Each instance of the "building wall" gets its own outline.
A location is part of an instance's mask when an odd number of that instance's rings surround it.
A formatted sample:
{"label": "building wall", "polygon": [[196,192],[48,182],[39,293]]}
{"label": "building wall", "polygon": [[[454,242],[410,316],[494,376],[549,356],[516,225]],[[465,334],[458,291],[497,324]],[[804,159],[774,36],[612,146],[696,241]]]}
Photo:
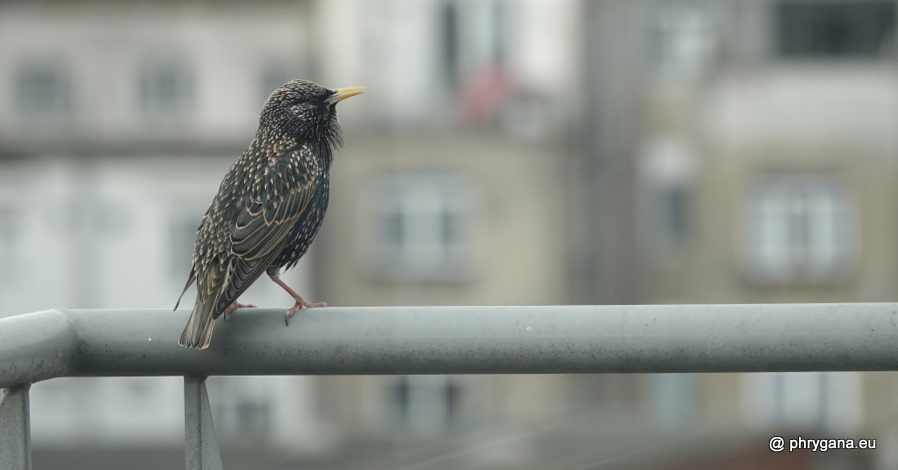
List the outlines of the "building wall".
{"label": "building wall", "polygon": [[[224,173],[252,138],[261,105],[271,89],[307,68],[307,4],[301,2],[247,6],[232,4],[109,4],[73,2],[55,4],[11,3],[2,6],[0,62],[0,235],[0,317],[52,308],[172,308],[187,278],[195,230]],[[118,445],[179,445],[183,440],[183,394],[179,378],[68,378],[36,384],[32,389],[33,440],[37,446]],[[290,436],[288,444],[307,450],[319,444],[312,432],[317,422],[308,380],[260,377],[210,380],[219,434],[225,440],[258,435],[260,422],[264,439]],[[173,63],[187,76],[187,92],[172,109],[148,110],[143,100],[142,73]],[[30,67],[55,71],[64,88],[62,105],[36,110],[23,102],[22,81]],[[270,282],[259,282],[243,299],[256,304],[289,306],[290,298]],[[300,291],[312,295],[306,261],[284,278]],[[270,71],[287,70],[290,76],[271,86]],[[190,290],[180,308],[190,308],[194,298]]]}
{"label": "building wall", "polygon": [[[327,274],[328,300],[340,305],[522,305],[564,303],[564,297],[564,193],[563,156],[549,143],[514,142],[496,136],[467,134],[463,137],[424,136],[400,140],[377,138],[353,138],[337,158],[332,175],[333,197],[322,236],[323,259],[331,263],[323,269]],[[398,281],[378,266],[377,204],[378,180],[396,174],[455,174],[465,180],[465,197],[470,199],[464,236],[466,240],[464,273],[446,281],[412,278]]]}
{"label": "building wall", "polygon": [[[859,57],[784,57],[778,48],[777,12],[780,2],[702,2],[710,19],[705,27],[695,28],[696,22],[674,34],[707,44],[708,54],[688,53],[679,57],[699,56],[693,74],[656,73],[643,94],[646,113],[637,187],[640,234],[647,288],[645,301],[667,303],[863,302],[895,300],[896,268],[895,238],[897,220],[894,213],[897,149],[894,132],[898,111],[895,58],[889,42],[876,55]],[[717,423],[738,421],[762,429],[820,429],[840,435],[893,435],[890,412],[876,416],[875,409],[891,409],[895,374],[806,373],[802,374],[736,374],[695,376],[702,420]],[[832,268],[804,267],[784,276],[758,268],[758,202],[771,178],[784,178],[793,194],[788,211],[805,214],[792,219],[816,220],[802,204],[827,204],[807,186],[826,187],[834,180],[841,209],[832,212],[839,220],[844,241],[835,242],[847,255]],[[656,229],[666,216],[658,213],[658,200],[671,188],[682,188],[682,240],[675,244]],[[818,237],[827,230],[818,226],[802,237]],[[881,468],[893,467],[894,461],[883,456]],[[798,255],[799,263],[824,255]],[[740,402],[741,411],[727,403]]]}
{"label": "building wall", "polygon": [[[205,208],[224,172],[250,139],[265,92],[268,66],[332,86],[367,85],[368,93],[340,107],[347,140],[333,167],[331,208],[315,248],[288,281],[309,298],[337,305],[531,305],[576,302],[690,303],[893,300],[896,271],[894,240],[898,221],[893,215],[897,103],[893,62],[788,62],[773,56],[772,2],[527,1],[515,2],[343,0],[242,5],[229,2],[4,4],[0,26],[0,214],[0,242],[0,315],[52,307],[169,307],[187,274],[175,268],[174,241]],[[720,375],[235,378],[210,379],[217,424],[224,439],[268,442],[297,450],[350,449],[353,438],[438,437],[474,427],[518,429],[599,411],[631,424],[620,435],[658,427],[668,432],[704,426],[805,426],[842,432],[892,433],[894,374]],[[760,281],[746,262],[751,204],[758,176],[772,171],[837,175],[847,189],[853,235],[848,263],[823,281]],[[178,379],[74,379],[35,385],[33,390],[35,443],[140,442],[140,429],[158,443],[181,442]],[[68,98],[59,115],[24,118],[16,91],[20,69],[33,63],[63,67]],[[159,63],[187,65],[190,87],[188,104],[176,114],[147,116],[141,105],[141,69]],[[825,386],[830,400],[785,417],[759,413],[821,392]],[[285,305],[286,296],[263,279],[244,300],[269,305]],[[538,439],[529,437],[491,462],[518,469]],[[617,421],[597,417],[590,425],[618,430]],[[680,215],[659,221],[666,206]]]}
{"label": "building wall", "polygon": [[[15,4],[4,6],[2,41],[9,46],[0,51],[0,67],[8,72],[0,76],[0,106],[9,111],[0,115],[0,126],[7,147],[15,143],[48,145],[54,143],[88,145],[97,141],[134,148],[133,144],[162,139],[234,143],[234,133],[251,133],[265,96],[264,72],[272,67],[285,68],[297,75],[308,73],[308,16],[303,3],[263,4],[249,8],[227,3],[217,4],[198,3],[179,6],[160,4],[98,4],[77,2],[50,6]],[[33,119],[20,119],[15,111],[19,108],[16,83],[27,66],[48,66],[60,71],[67,90],[68,106],[61,116],[40,116]],[[141,109],[141,75],[154,68],[170,64],[184,70],[190,94],[183,110],[153,116]]]}
{"label": "building wall", "polygon": [[[318,56],[323,81],[370,87],[357,106],[340,115],[347,135],[345,147],[334,161],[330,211],[319,238],[317,268],[327,301],[333,305],[531,305],[567,303],[568,148],[564,141],[569,108],[580,99],[575,90],[578,52],[578,2],[342,1],[315,4],[320,34],[333,48]],[[442,378],[322,377],[318,385],[323,416],[355,434],[369,435],[386,427],[394,431],[438,435],[468,426],[493,422],[530,423],[563,413],[569,392],[566,377],[506,377],[487,376]],[[452,257],[459,264],[427,270],[424,263],[391,262],[382,223],[395,185],[449,185],[452,203],[460,206],[462,250]],[[426,223],[407,213],[407,233],[422,238]],[[451,405],[450,416],[408,411],[428,402],[432,410]],[[446,14],[455,15],[456,36],[447,34]],[[450,66],[445,47],[454,39],[455,63]]]}
{"label": "building wall", "polygon": [[[447,36],[438,27],[444,2],[342,2],[276,2],[248,5],[225,2],[8,4],[0,16],[0,141],[0,207],[6,223],[0,290],[0,315],[10,315],[58,306],[77,308],[172,307],[186,278],[192,233],[227,168],[251,139],[271,68],[330,86],[368,85],[368,93],[340,108],[347,141],[333,168],[332,206],[312,253],[285,279],[306,296],[336,305],[467,304],[556,304],[565,302],[565,153],[558,138],[574,81],[576,4],[535,2],[455,3],[458,77],[454,85],[440,80],[444,65],[433,52]],[[269,443],[299,453],[331,448],[361,430],[441,435],[458,423],[488,423],[491,418],[529,424],[561,413],[567,391],[563,377],[383,378],[211,378],[209,384],[217,430],[224,442]],[[55,379],[31,388],[35,444],[44,446],[177,445],[182,440],[180,379]],[[384,175],[455,175],[463,191],[465,267],[448,280],[399,280],[369,262],[377,247],[367,246],[377,222],[371,219],[372,183]],[[175,88],[176,100],[160,112],[145,101],[145,72],[167,67],[176,70],[166,86]],[[29,104],[20,87],[34,66],[59,99]],[[287,297],[264,278],[241,300],[263,305],[286,305]],[[501,62],[493,53],[500,35],[508,44]],[[398,404],[394,395],[400,387],[409,387],[407,404]],[[408,421],[398,418],[397,405],[414,411]],[[430,413],[451,401],[452,411]],[[181,308],[191,305],[193,292],[188,291]],[[501,22],[493,14],[505,7]]]}

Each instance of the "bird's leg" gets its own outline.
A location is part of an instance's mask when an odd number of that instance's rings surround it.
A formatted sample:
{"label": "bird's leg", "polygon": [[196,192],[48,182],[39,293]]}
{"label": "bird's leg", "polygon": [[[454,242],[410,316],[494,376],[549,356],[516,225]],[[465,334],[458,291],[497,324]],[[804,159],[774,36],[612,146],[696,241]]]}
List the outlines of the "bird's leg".
{"label": "bird's leg", "polygon": [[307,308],[312,308],[325,307],[328,305],[324,302],[312,303],[308,301],[282,281],[276,272],[274,276],[270,274],[271,279],[285,290],[290,295],[296,300],[294,306],[287,310],[285,316],[285,321],[289,326],[289,320],[297,310],[304,307]]}
{"label": "bird's leg", "polygon": [[235,300],[223,313],[225,323],[227,321],[229,316],[233,310],[240,308],[256,308],[256,305],[246,304],[240,304]]}

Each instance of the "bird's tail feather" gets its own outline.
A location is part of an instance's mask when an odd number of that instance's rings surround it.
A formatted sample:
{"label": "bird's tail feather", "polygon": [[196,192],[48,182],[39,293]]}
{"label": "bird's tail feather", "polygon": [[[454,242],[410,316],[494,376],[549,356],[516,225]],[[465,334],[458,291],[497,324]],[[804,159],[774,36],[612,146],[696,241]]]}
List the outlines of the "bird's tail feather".
{"label": "bird's tail feather", "polygon": [[209,299],[204,303],[198,298],[185,328],[179,340],[179,345],[189,348],[196,349],[205,349],[209,346],[214,325],[213,308],[216,303],[215,298]]}
{"label": "bird's tail feather", "polygon": [[175,305],[173,311],[177,310],[178,306],[179,306],[183,296],[192,284],[196,279],[195,271],[193,267],[191,267],[191,270],[187,280],[186,284]]}

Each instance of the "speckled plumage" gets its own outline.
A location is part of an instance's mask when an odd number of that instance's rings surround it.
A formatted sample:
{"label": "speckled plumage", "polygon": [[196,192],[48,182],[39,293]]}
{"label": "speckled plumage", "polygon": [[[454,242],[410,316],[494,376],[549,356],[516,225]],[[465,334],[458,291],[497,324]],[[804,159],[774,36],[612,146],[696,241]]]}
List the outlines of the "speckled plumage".
{"label": "speckled plumage", "polygon": [[328,204],[329,172],[335,148],[341,144],[341,132],[334,108],[339,100],[360,93],[357,88],[330,90],[307,81],[294,80],[274,91],[263,108],[257,133],[249,147],[227,172],[199,227],[193,255],[193,263],[185,291],[195,280],[197,284],[197,300],[179,343],[187,348],[208,348],[215,319],[228,311],[246,289],[265,272],[296,298],[297,304],[287,314],[288,318],[296,308],[311,305],[277,279],[281,269],[293,267],[305,253],[320,227]]}

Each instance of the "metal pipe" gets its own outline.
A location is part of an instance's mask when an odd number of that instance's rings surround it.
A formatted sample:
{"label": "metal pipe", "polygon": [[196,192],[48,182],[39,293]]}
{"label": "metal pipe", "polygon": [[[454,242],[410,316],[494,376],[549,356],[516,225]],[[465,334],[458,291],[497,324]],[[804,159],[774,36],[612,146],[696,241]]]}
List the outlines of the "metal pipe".
{"label": "metal pipe", "polygon": [[32,466],[29,397],[30,383],[4,389],[0,403],[0,468],[8,470],[31,470]]}
{"label": "metal pipe", "polygon": [[217,444],[212,418],[212,414],[205,382],[206,377],[184,376],[185,405],[185,453],[187,470],[219,470],[223,469],[219,448]]}
{"label": "metal pipe", "polygon": [[34,382],[51,378],[73,374],[72,360],[77,349],[77,335],[68,315],[62,311],[50,310],[0,319],[0,388]]}
{"label": "metal pipe", "polygon": [[[170,312],[163,309],[55,311],[0,319],[0,387],[58,376],[226,375],[411,374],[667,372],[847,371],[898,370],[898,303],[869,304],[681,305],[617,306],[328,308],[299,311],[285,327],[282,309],[239,310],[226,322],[218,321],[209,350],[198,351],[178,347],[177,340],[189,311]],[[35,363],[34,374],[22,370],[25,363]]]}

